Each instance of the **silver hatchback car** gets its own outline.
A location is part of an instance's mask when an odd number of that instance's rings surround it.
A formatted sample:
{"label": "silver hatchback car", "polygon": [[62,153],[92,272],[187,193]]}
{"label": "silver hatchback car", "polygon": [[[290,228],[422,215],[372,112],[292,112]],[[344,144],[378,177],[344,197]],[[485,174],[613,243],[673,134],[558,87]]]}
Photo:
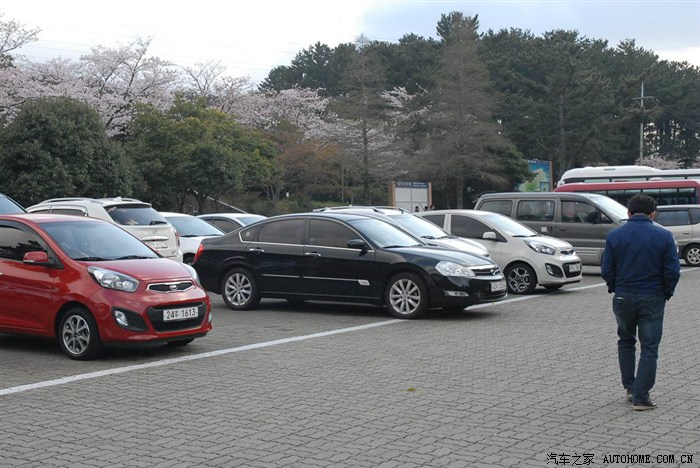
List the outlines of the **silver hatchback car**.
{"label": "silver hatchback car", "polygon": [[700,266],[700,205],[665,205],[658,206],[655,221],[662,225],[671,231],[677,243],[680,256],[688,266]]}

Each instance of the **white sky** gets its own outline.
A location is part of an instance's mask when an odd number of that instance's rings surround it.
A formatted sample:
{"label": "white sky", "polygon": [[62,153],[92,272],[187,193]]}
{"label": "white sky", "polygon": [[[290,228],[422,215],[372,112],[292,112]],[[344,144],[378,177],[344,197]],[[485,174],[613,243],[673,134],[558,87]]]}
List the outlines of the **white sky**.
{"label": "white sky", "polygon": [[140,38],[153,38],[150,54],[183,66],[219,60],[233,77],[249,76],[259,83],[274,66],[289,64],[297,53],[318,41],[333,48],[340,43],[354,41],[361,33],[371,39],[394,42],[411,32],[424,37],[436,37],[435,30],[441,14],[459,10],[467,15],[479,15],[480,32],[505,28],[519,28],[537,35],[557,29],[578,30],[580,35],[592,39],[605,39],[614,47],[623,39],[635,39],[638,46],[653,51],[663,59],[687,61],[700,67],[700,0],[492,0],[488,1],[410,0],[261,0],[254,1],[212,0],[122,0],[115,2],[93,0],[0,0],[0,11],[3,21],[16,20],[28,28],[40,28],[39,40],[18,51],[30,60],[39,61],[58,56],[75,59],[99,45],[112,48]]}

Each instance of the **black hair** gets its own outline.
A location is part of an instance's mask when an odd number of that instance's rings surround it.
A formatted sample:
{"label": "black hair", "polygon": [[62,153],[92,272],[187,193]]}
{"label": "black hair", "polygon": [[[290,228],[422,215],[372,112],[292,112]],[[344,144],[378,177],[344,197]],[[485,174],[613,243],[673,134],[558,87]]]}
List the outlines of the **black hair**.
{"label": "black hair", "polygon": [[656,201],[651,197],[647,195],[642,194],[638,194],[630,198],[627,204],[627,207],[631,215],[642,213],[643,214],[649,215],[656,210],[657,206]]}

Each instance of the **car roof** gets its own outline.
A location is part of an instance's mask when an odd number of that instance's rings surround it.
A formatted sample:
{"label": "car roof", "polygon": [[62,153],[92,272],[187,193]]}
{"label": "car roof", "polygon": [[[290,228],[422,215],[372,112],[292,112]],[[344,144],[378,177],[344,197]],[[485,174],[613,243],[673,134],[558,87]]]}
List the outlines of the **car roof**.
{"label": "car roof", "polygon": [[657,210],[673,209],[684,208],[700,208],[700,205],[696,204],[681,204],[679,205],[661,205],[657,206]]}
{"label": "car roof", "polygon": [[581,198],[589,198],[587,199],[604,197],[604,195],[591,193],[571,192],[557,192],[551,191],[549,192],[503,192],[483,194],[478,198],[483,199],[521,198],[544,198],[561,197],[566,195]]}
{"label": "car roof", "polygon": [[0,219],[13,220],[24,220],[34,224],[41,224],[55,222],[64,222],[68,221],[75,222],[106,222],[97,218],[90,217],[61,214],[37,213],[21,213],[23,214],[0,215]]}
{"label": "car roof", "polygon": [[462,209],[444,209],[442,210],[432,210],[425,212],[420,212],[416,214],[419,216],[426,214],[463,214],[476,216],[481,217],[485,216],[489,216],[493,214],[500,214],[489,211],[484,210]]}
{"label": "car roof", "polygon": [[331,211],[329,212],[310,212],[286,214],[274,216],[266,219],[268,220],[309,217],[310,218],[316,218],[337,219],[343,221],[349,221],[359,219],[376,219],[376,217],[360,213],[337,211]]}
{"label": "car roof", "polygon": [[167,212],[159,211],[159,213],[165,217],[196,217],[194,216],[189,214],[183,213],[171,212]]}
{"label": "car roof", "polygon": [[210,213],[200,214],[196,217],[212,217],[216,216],[223,217],[228,217],[233,218],[253,216],[265,217],[266,216],[254,213],[231,213],[226,212],[222,213]]}
{"label": "car roof", "polygon": [[65,197],[61,198],[56,198],[44,200],[33,206],[53,204],[67,204],[90,203],[102,205],[133,205],[135,204],[151,206],[151,204],[137,199],[121,197],[107,198],[74,197]]}

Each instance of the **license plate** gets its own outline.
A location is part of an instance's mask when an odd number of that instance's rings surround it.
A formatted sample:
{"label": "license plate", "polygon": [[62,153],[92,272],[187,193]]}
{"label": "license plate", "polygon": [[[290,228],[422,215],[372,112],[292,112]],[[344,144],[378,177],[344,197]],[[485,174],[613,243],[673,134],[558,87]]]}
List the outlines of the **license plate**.
{"label": "license plate", "polygon": [[187,308],[171,309],[167,309],[163,310],[163,321],[172,321],[185,320],[198,317],[198,307],[188,307]]}
{"label": "license plate", "polygon": [[581,265],[579,264],[574,264],[569,266],[569,271],[572,272],[577,272],[581,271]]}
{"label": "license plate", "polygon": [[506,289],[506,285],[505,281],[499,281],[491,283],[491,291],[494,292],[498,291],[502,291]]}
{"label": "license plate", "polygon": [[167,241],[144,241],[145,244],[155,249],[164,249],[168,248],[167,243]]}

